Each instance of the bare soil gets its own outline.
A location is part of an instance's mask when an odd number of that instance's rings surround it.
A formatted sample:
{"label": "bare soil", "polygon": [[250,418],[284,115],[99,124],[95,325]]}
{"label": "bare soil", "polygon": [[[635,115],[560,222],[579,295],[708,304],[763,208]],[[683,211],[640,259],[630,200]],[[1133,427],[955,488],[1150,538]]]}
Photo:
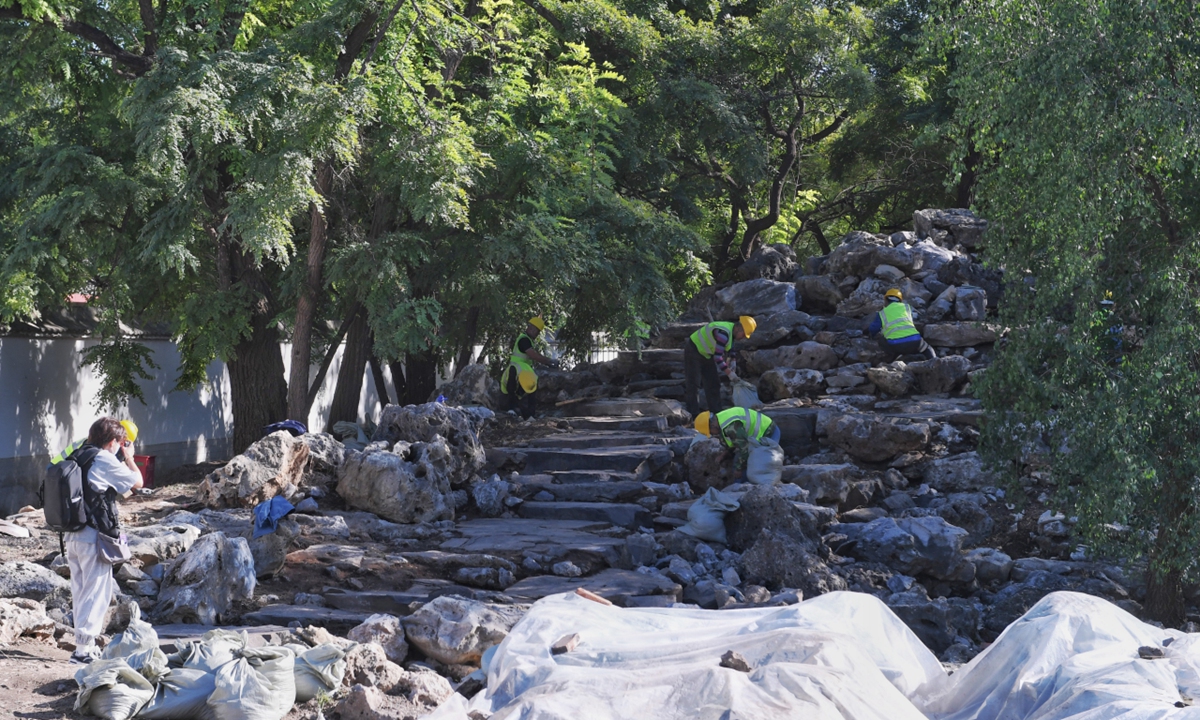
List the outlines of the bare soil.
{"label": "bare soil", "polygon": [[16,644],[0,648],[0,718],[32,718],[40,720],[53,720],[61,718],[82,718],[86,716],[73,710],[77,686],[73,675],[81,666],[69,664],[70,651],[59,649],[50,643],[29,639],[23,639]]}

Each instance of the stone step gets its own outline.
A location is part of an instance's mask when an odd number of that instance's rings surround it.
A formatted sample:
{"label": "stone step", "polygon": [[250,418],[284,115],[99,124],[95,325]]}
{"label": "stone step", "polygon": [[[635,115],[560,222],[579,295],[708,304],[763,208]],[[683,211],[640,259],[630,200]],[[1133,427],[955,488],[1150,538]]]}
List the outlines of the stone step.
{"label": "stone step", "polygon": [[786,455],[793,457],[805,457],[817,451],[819,447],[816,437],[816,428],[819,409],[811,407],[782,407],[774,408],[768,406],[761,410],[780,427],[780,444]]}
{"label": "stone step", "polygon": [[981,401],[973,398],[944,398],[925,396],[913,396],[909,398],[877,402],[873,409],[880,414],[889,417],[936,421],[942,423],[979,426],[984,414]]}
{"label": "stone step", "polygon": [[537,474],[560,471],[597,470],[634,473],[639,479],[647,479],[671,462],[673,454],[670,448],[664,445],[652,446],[632,446],[585,449],[541,448],[493,448],[488,459],[494,462],[503,458],[506,462],[496,463],[500,467],[509,462],[522,466],[523,474]]}
{"label": "stone step", "polygon": [[518,602],[532,602],[550,595],[574,591],[580,587],[599,595],[619,606],[641,606],[657,604],[637,599],[652,597],[661,598],[665,601],[677,602],[681,594],[680,586],[661,575],[649,575],[626,570],[608,569],[589,577],[571,578],[552,576],[539,576],[527,578],[507,588],[504,592]]}
{"label": "stone step", "polygon": [[599,398],[579,403],[571,407],[571,411],[583,416],[616,417],[643,416],[664,416],[670,424],[682,424],[688,416],[681,403],[674,400],[651,398]]}
{"label": "stone step", "polygon": [[627,417],[616,416],[612,417],[569,417],[565,418],[572,428],[578,431],[607,430],[652,433],[666,432],[669,428],[666,417],[660,416]]}
{"label": "stone step", "polygon": [[534,486],[541,492],[548,492],[556,501],[583,503],[616,503],[632,501],[651,494],[646,491],[642,483],[634,480],[621,481],[586,482],[563,484],[545,483]]}
{"label": "stone step", "polygon": [[652,522],[652,514],[645,508],[639,505],[626,503],[588,502],[568,502],[552,501],[548,502],[528,501],[518,506],[518,512],[522,517],[532,519],[552,519],[606,522],[619,526],[634,529],[644,526],[650,526]]}
{"label": "stone step", "polygon": [[650,446],[666,444],[672,438],[655,436],[642,433],[618,431],[596,431],[594,432],[580,432],[549,436],[529,441],[528,447],[584,449],[594,448]]}
{"label": "stone step", "polygon": [[371,612],[344,610],[333,608],[304,605],[272,604],[242,616],[243,622],[260,625],[277,625],[288,626],[291,622],[298,621],[304,626],[315,625],[324,627],[335,634],[343,635],[351,629],[365,621]]}
{"label": "stone step", "polygon": [[371,614],[384,613],[399,616],[409,615],[422,605],[438,597],[445,595],[459,595],[472,598],[474,590],[445,580],[433,579],[423,579],[415,581],[406,591],[354,591],[337,588],[326,588],[322,594],[328,607],[346,612]]}
{"label": "stone step", "polygon": [[674,387],[682,388],[684,385],[684,379],[674,379],[652,380],[648,380],[631,382],[626,385],[627,391],[632,392],[659,388]]}
{"label": "stone step", "polygon": [[586,520],[502,518],[480,518],[457,523],[454,531],[457,536],[443,541],[439,548],[451,552],[474,553],[510,553],[516,556],[527,553],[540,555],[557,560],[568,556],[589,558],[598,564],[619,557],[619,548],[625,544],[624,538],[602,533],[615,530],[611,523]]}

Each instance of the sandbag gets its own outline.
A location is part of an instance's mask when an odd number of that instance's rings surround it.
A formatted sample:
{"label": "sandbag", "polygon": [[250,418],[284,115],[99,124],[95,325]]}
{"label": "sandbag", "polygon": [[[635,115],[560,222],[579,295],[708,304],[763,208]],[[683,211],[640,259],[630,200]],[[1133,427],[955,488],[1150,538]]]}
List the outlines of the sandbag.
{"label": "sandbag", "polygon": [[773,485],[780,483],[784,461],[784,453],[780,445],[768,437],[761,440],[750,440],[746,476],[749,482],[759,485]]}
{"label": "sandbag", "polygon": [[323,692],[331,694],[341,686],[346,670],[345,652],[335,645],[327,643],[307,650],[297,655],[294,668],[294,673],[296,692],[296,702],[305,703]]}
{"label": "sandbag", "polygon": [[248,642],[246,634],[226,630],[216,629],[204,634],[200,641],[187,642],[180,646],[179,650],[168,657],[168,665],[173,668],[185,668],[213,672],[236,659],[236,653],[245,648]]}
{"label": "sandbag", "polygon": [[291,710],[296,698],[296,685],[294,676],[295,656],[290,649],[279,647],[264,647],[255,649],[247,648],[237,651],[237,659],[221,667],[216,674],[215,687],[207,702],[215,720],[280,720]]}
{"label": "sandbag", "polygon": [[740,378],[732,380],[732,399],[734,407],[740,407],[751,408],[761,406],[762,402],[758,395],[757,388],[751,383]]}
{"label": "sandbag", "polygon": [[168,657],[160,650],[158,636],[152,625],[142,620],[139,606],[130,602],[131,617],[126,629],[117,635],[104,649],[100,659],[124,659],[129,666],[140,673],[153,684],[168,671]]}
{"label": "sandbag", "polygon": [[138,715],[138,719],[151,720],[214,720],[214,715],[207,702],[215,687],[216,678],[215,674],[199,670],[184,668],[179,668],[170,671],[160,679],[152,699]]}
{"label": "sandbag", "polygon": [[739,502],[735,497],[710,487],[703,496],[692,504],[688,511],[688,523],[677,530],[702,540],[726,544],[727,540],[724,519],[725,515],[739,507]]}
{"label": "sandbag", "polygon": [[122,658],[97,660],[76,672],[75,679],[79,687],[74,709],[78,712],[94,715],[104,720],[130,720],[153,698],[155,691],[151,683]]}

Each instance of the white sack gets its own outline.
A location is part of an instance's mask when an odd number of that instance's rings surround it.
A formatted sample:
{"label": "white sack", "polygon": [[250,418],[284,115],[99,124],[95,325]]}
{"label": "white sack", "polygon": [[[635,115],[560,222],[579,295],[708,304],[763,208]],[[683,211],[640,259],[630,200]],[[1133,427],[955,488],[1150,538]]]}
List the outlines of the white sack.
{"label": "white sack", "polygon": [[140,673],[153,684],[168,671],[168,659],[159,647],[159,639],[151,624],[142,620],[139,607],[135,604],[131,604],[131,618],[125,630],[114,637],[101,654],[101,659],[124,659],[129,666]]}
{"label": "white sack", "polygon": [[753,408],[761,406],[762,402],[758,395],[757,388],[751,383],[740,378],[732,380],[732,402],[735,407]]}
{"label": "white sack", "polygon": [[782,469],[784,461],[784,453],[779,444],[768,438],[764,438],[760,441],[751,440],[747,463],[746,477],[749,482],[759,485],[775,485],[781,481]]}
{"label": "white sack", "polygon": [[171,668],[180,667],[212,672],[229,663],[238,657],[237,653],[246,647],[248,638],[246,634],[226,630],[214,629],[204,634],[200,641],[187,642],[180,646],[178,652],[167,657]]}
{"label": "white sack", "polygon": [[75,711],[97,716],[103,720],[128,720],[136,715],[154,696],[154,687],[148,680],[126,663],[124,659],[99,659],[77,671],[75,677],[79,689],[74,707]]}
{"label": "white sack", "polygon": [[346,670],[345,652],[335,645],[327,643],[312,648],[298,654],[295,661],[294,672],[296,695],[296,702],[304,703],[323,692],[332,694],[341,686]]}
{"label": "white sack", "polygon": [[739,508],[739,502],[735,497],[710,487],[705,494],[690,506],[688,512],[688,523],[678,529],[679,531],[705,541],[726,544],[727,539],[724,521],[725,514]]}
{"label": "white sack", "polygon": [[215,688],[216,676],[212,673],[186,668],[173,669],[159,681],[153,698],[137,716],[141,720],[214,720],[214,714],[206,703]]}
{"label": "white sack", "polygon": [[281,647],[264,647],[255,649],[247,648],[237,651],[238,659],[224,665],[217,671],[215,687],[207,702],[216,720],[279,720],[291,710],[296,698],[296,688],[294,676],[294,655],[291,650]]}

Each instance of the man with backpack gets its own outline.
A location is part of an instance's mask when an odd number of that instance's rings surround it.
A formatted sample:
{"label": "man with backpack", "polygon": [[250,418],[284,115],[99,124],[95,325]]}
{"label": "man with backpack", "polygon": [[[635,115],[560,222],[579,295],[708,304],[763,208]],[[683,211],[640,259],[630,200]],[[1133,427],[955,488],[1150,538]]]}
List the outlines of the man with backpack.
{"label": "man with backpack", "polygon": [[[69,565],[76,647],[70,662],[85,664],[97,659],[100,653],[94,641],[102,632],[106,612],[117,589],[112,570],[112,560],[105,547],[119,535],[116,498],[142,486],[142,476],[134,462],[132,446],[125,425],[111,417],[102,417],[91,426],[86,442],[82,446],[69,448],[64,457],[56,456],[48,469],[43,489],[43,500],[48,526],[65,534],[65,554]],[[118,451],[123,453],[123,460],[117,458]]]}

